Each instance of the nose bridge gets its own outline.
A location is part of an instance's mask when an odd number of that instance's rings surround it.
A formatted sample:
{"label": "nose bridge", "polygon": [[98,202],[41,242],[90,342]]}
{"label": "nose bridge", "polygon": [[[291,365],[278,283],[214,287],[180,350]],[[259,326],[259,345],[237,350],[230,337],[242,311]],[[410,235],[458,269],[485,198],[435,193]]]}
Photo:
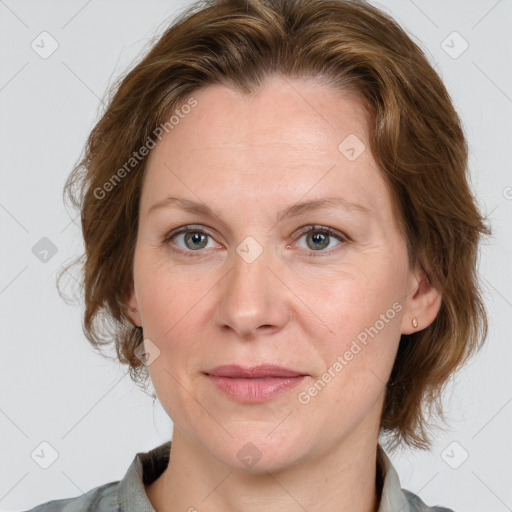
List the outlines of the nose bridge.
{"label": "nose bridge", "polygon": [[241,336],[253,335],[260,328],[279,330],[286,322],[288,314],[288,306],[285,294],[285,288],[279,281],[269,267],[273,267],[273,256],[270,250],[265,250],[250,236],[237,246],[236,252],[231,255],[231,270],[226,277],[218,305],[218,321],[222,327],[229,327]]}

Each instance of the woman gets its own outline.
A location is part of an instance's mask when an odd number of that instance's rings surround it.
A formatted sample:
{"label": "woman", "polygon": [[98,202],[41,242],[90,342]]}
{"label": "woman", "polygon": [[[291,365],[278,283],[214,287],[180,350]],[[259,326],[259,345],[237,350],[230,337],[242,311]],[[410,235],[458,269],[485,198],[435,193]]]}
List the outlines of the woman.
{"label": "woman", "polygon": [[107,109],[88,139],[85,156],[68,180],[67,189],[81,211],[86,252],[84,260],[85,328],[95,347],[108,333],[136,383],[150,378],[159,400],[174,423],[173,440],[149,452],[137,454],[125,477],[73,498],[43,504],[32,510],[109,511],[350,510],[354,512],[447,511],[444,507],[428,507],[418,496],[400,487],[399,477],[379,442],[379,433],[387,437],[389,450],[401,443],[426,450],[430,445],[428,412],[440,412],[441,391],[450,376],[482,345],[488,327],[476,277],[477,248],[481,235],[490,233],[475,203],[467,182],[467,146],[459,119],[444,85],[421,51],[392,19],[367,3],[344,0],[211,0],[197,4],[180,16],[118,86]]}

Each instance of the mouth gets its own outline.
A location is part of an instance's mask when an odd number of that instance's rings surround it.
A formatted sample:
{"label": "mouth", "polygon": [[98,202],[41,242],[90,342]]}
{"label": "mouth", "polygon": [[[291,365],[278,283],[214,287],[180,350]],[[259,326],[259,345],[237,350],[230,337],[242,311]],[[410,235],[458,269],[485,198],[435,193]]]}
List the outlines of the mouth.
{"label": "mouth", "polygon": [[244,367],[237,365],[222,365],[204,372],[205,374],[218,377],[243,378],[249,379],[252,378],[263,378],[268,377],[283,378],[298,377],[306,374],[288,368],[272,365],[261,365],[250,367]]}
{"label": "mouth", "polygon": [[237,365],[223,365],[203,372],[210,382],[214,384],[216,388],[233,400],[240,403],[262,403],[272,399],[292,389],[302,382],[309,375],[292,369],[273,365],[262,365],[251,367],[244,367]]}

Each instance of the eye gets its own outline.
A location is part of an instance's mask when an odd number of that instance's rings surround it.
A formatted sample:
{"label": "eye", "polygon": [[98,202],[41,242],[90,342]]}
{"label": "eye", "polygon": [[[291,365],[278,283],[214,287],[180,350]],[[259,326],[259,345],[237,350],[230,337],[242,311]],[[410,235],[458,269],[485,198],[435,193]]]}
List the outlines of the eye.
{"label": "eye", "polygon": [[[308,226],[306,229],[302,230],[300,239],[305,238],[306,247],[301,247],[312,252],[330,252],[323,249],[330,249],[347,241],[346,237],[330,228],[320,226],[316,226]],[[333,244],[337,240],[339,244]]]}
{"label": "eye", "polygon": [[192,226],[185,226],[176,231],[174,231],[165,237],[164,242],[166,244],[170,244],[171,242],[178,247],[178,252],[186,252],[184,253],[196,252],[202,249],[213,248],[216,244],[208,245],[208,239],[214,240],[207,232],[202,229],[199,229]]}
{"label": "eye", "polygon": [[[163,243],[171,248],[172,251],[191,256],[195,253],[201,253],[203,249],[209,249],[217,247],[213,237],[204,229],[193,226],[184,226],[176,230],[171,232],[164,238]],[[311,225],[300,231],[299,242],[305,238],[306,247],[299,244],[300,248],[310,252],[311,256],[330,254],[330,249],[349,241],[347,237],[331,228],[315,225]]]}

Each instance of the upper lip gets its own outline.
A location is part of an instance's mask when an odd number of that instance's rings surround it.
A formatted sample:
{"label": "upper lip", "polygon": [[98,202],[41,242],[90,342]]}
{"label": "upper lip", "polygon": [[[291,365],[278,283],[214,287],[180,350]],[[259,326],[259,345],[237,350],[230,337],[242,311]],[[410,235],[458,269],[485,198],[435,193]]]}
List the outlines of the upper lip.
{"label": "upper lip", "polygon": [[241,378],[283,377],[296,377],[306,375],[303,373],[287,368],[274,365],[264,365],[245,367],[238,365],[224,365],[215,367],[204,372],[208,375],[224,377]]}

